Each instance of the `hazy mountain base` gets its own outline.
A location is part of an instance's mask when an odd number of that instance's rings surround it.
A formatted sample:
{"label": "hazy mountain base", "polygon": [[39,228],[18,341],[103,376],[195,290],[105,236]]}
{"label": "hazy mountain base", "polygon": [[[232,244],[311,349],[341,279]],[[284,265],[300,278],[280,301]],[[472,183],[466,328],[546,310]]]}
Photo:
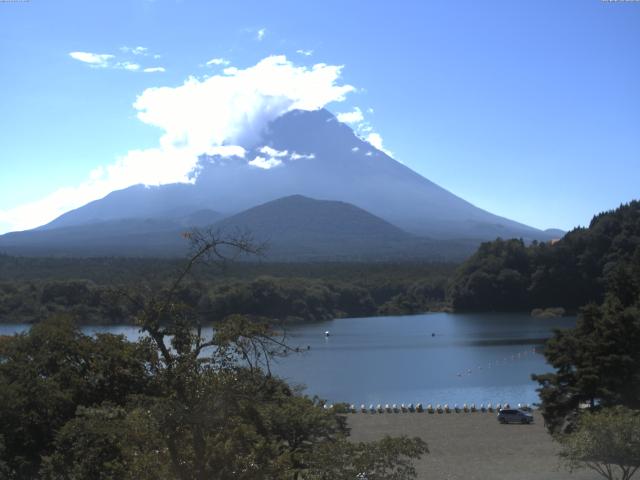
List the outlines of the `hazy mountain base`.
{"label": "hazy mountain base", "polygon": [[266,203],[220,220],[221,215],[211,211],[201,211],[179,218],[134,218],[100,221],[79,225],[43,228],[31,231],[10,233],[0,237],[0,249],[15,255],[44,256],[52,255],[78,257],[115,255],[119,256],[166,257],[186,255],[188,245],[183,232],[198,228],[230,234],[249,232],[255,243],[265,245],[263,261],[356,261],[423,260],[460,261],[468,257],[480,243],[480,239],[436,240],[407,233],[394,225],[353,205],[343,202],[311,199],[300,195],[293,195]]}

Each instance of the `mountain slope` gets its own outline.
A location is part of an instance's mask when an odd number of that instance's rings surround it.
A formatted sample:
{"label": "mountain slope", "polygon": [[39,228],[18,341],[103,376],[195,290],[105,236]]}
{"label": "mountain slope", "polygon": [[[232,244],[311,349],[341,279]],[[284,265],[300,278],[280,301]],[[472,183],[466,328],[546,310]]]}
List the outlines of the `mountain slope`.
{"label": "mountain slope", "polygon": [[98,220],[91,223],[58,227],[54,226],[30,231],[10,233],[0,236],[0,251],[17,255],[101,256],[106,255],[164,256],[183,253],[185,246],[181,233],[192,228],[212,225],[223,216],[219,213],[209,210],[199,210],[178,218],[128,218],[102,221]]}
{"label": "mountain slope", "polygon": [[292,195],[260,205],[218,222],[214,227],[226,232],[249,232],[257,242],[266,242],[268,259],[340,259],[345,258],[356,259],[381,257],[386,258],[399,256],[403,247],[411,243],[416,243],[416,238],[385,221],[357,207],[343,202],[314,200],[300,195]]}
{"label": "mountain slope", "polygon": [[160,218],[204,208],[209,208],[230,215],[263,203],[293,194],[299,194],[314,198],[349,202],[410,232],[434,238],[486,240],[499,236],[546,240],[553,235],[492,214],[476,207],[421,176],[356,136],[352,130],[326,110],[311,111],[292,111],[271,122],[257,145],[245,145],[247,152],[244,158],[201,157],[195,184],[177,184],[154,187],[136,186],[110,193],[107,197],[65,214],[42,228],[53,228],[121,218],[127,216]]}
{"label": "mountain slope", "polygon": [[[114,255],[137,256],[166,256],[183,255],[189,246],[182,233],[191,226],[206,227],[222,234],[250,233],[256,244],[266,244],[265,260],[270,261],[362,261],[377,261],[419,259],[436,260],[461,260],[472,253],[474,246],[468,242],[436,241],[415,236],[355,206],[344,202],[315,200],[299,195],[293,195],[262,204],[211,224],[212,212],[196,212],[179,221],[148,219],[126,219],[8,234],[0,237],[0,250],[12,254],[74,256],[105,256]],[[198,224],[193,219],[201,219]]]}

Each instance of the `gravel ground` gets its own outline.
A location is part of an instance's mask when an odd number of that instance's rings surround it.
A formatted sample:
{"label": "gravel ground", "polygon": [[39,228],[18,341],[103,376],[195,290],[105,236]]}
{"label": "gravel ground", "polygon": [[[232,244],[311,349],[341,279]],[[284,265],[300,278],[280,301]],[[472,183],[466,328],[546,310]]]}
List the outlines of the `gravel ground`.
{"label": "gravel ground", "polygon": [[416,462],[419,479],[450,480],[592,480],[601,478],[596,474],[586,470],[570,473],[561,466],[556,455],[557,446],[546,432],[540,415],[536,414],[534,423],[530,425],[511,424],[503,426],[496,421],[495,413],[461,413],[439,414],[417,413],[387,413],[381,414],[358,413],[347,415],[353,441],[367,441],[379,439],[386,435],[396,436],[403,435],[420,437],[427,442],[430,452]]}

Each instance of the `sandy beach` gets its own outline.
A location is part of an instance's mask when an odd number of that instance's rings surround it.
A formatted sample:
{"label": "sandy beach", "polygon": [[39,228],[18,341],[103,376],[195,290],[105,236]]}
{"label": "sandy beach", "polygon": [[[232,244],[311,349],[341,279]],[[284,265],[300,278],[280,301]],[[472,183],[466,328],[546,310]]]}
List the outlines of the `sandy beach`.
{"label": "sandy beach", "polygon": [[541,416],[535,412],[535,422],[530,425],[509,424],[503,426],[496,421],[495,413],[452,413],[448,414],[404,413],[364,414],[348,414],[348,423],[352,430],[352,439],[356,441],[367,441],[379,439],[386,435],[396,435],[418,436],[427,442],[430,452],[416,463],[419,479],[450,480],[592,480],[600,478],[596,473],[587,470],[571,473],[561,465],[556,454],[558,449],[544,428]]}

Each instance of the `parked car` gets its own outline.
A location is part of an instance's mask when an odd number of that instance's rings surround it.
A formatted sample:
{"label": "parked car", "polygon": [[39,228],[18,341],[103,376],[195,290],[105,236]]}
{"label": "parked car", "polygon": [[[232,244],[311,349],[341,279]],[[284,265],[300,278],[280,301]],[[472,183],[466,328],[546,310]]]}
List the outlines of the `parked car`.
{"label": "parked car", "polygon": [[499,422],[504,424],[509,423],[516,423],[529,424],[533,422],[533,415],[527,412],[521,410],[515,409],[501,409],[498,413],[497,418]]}

